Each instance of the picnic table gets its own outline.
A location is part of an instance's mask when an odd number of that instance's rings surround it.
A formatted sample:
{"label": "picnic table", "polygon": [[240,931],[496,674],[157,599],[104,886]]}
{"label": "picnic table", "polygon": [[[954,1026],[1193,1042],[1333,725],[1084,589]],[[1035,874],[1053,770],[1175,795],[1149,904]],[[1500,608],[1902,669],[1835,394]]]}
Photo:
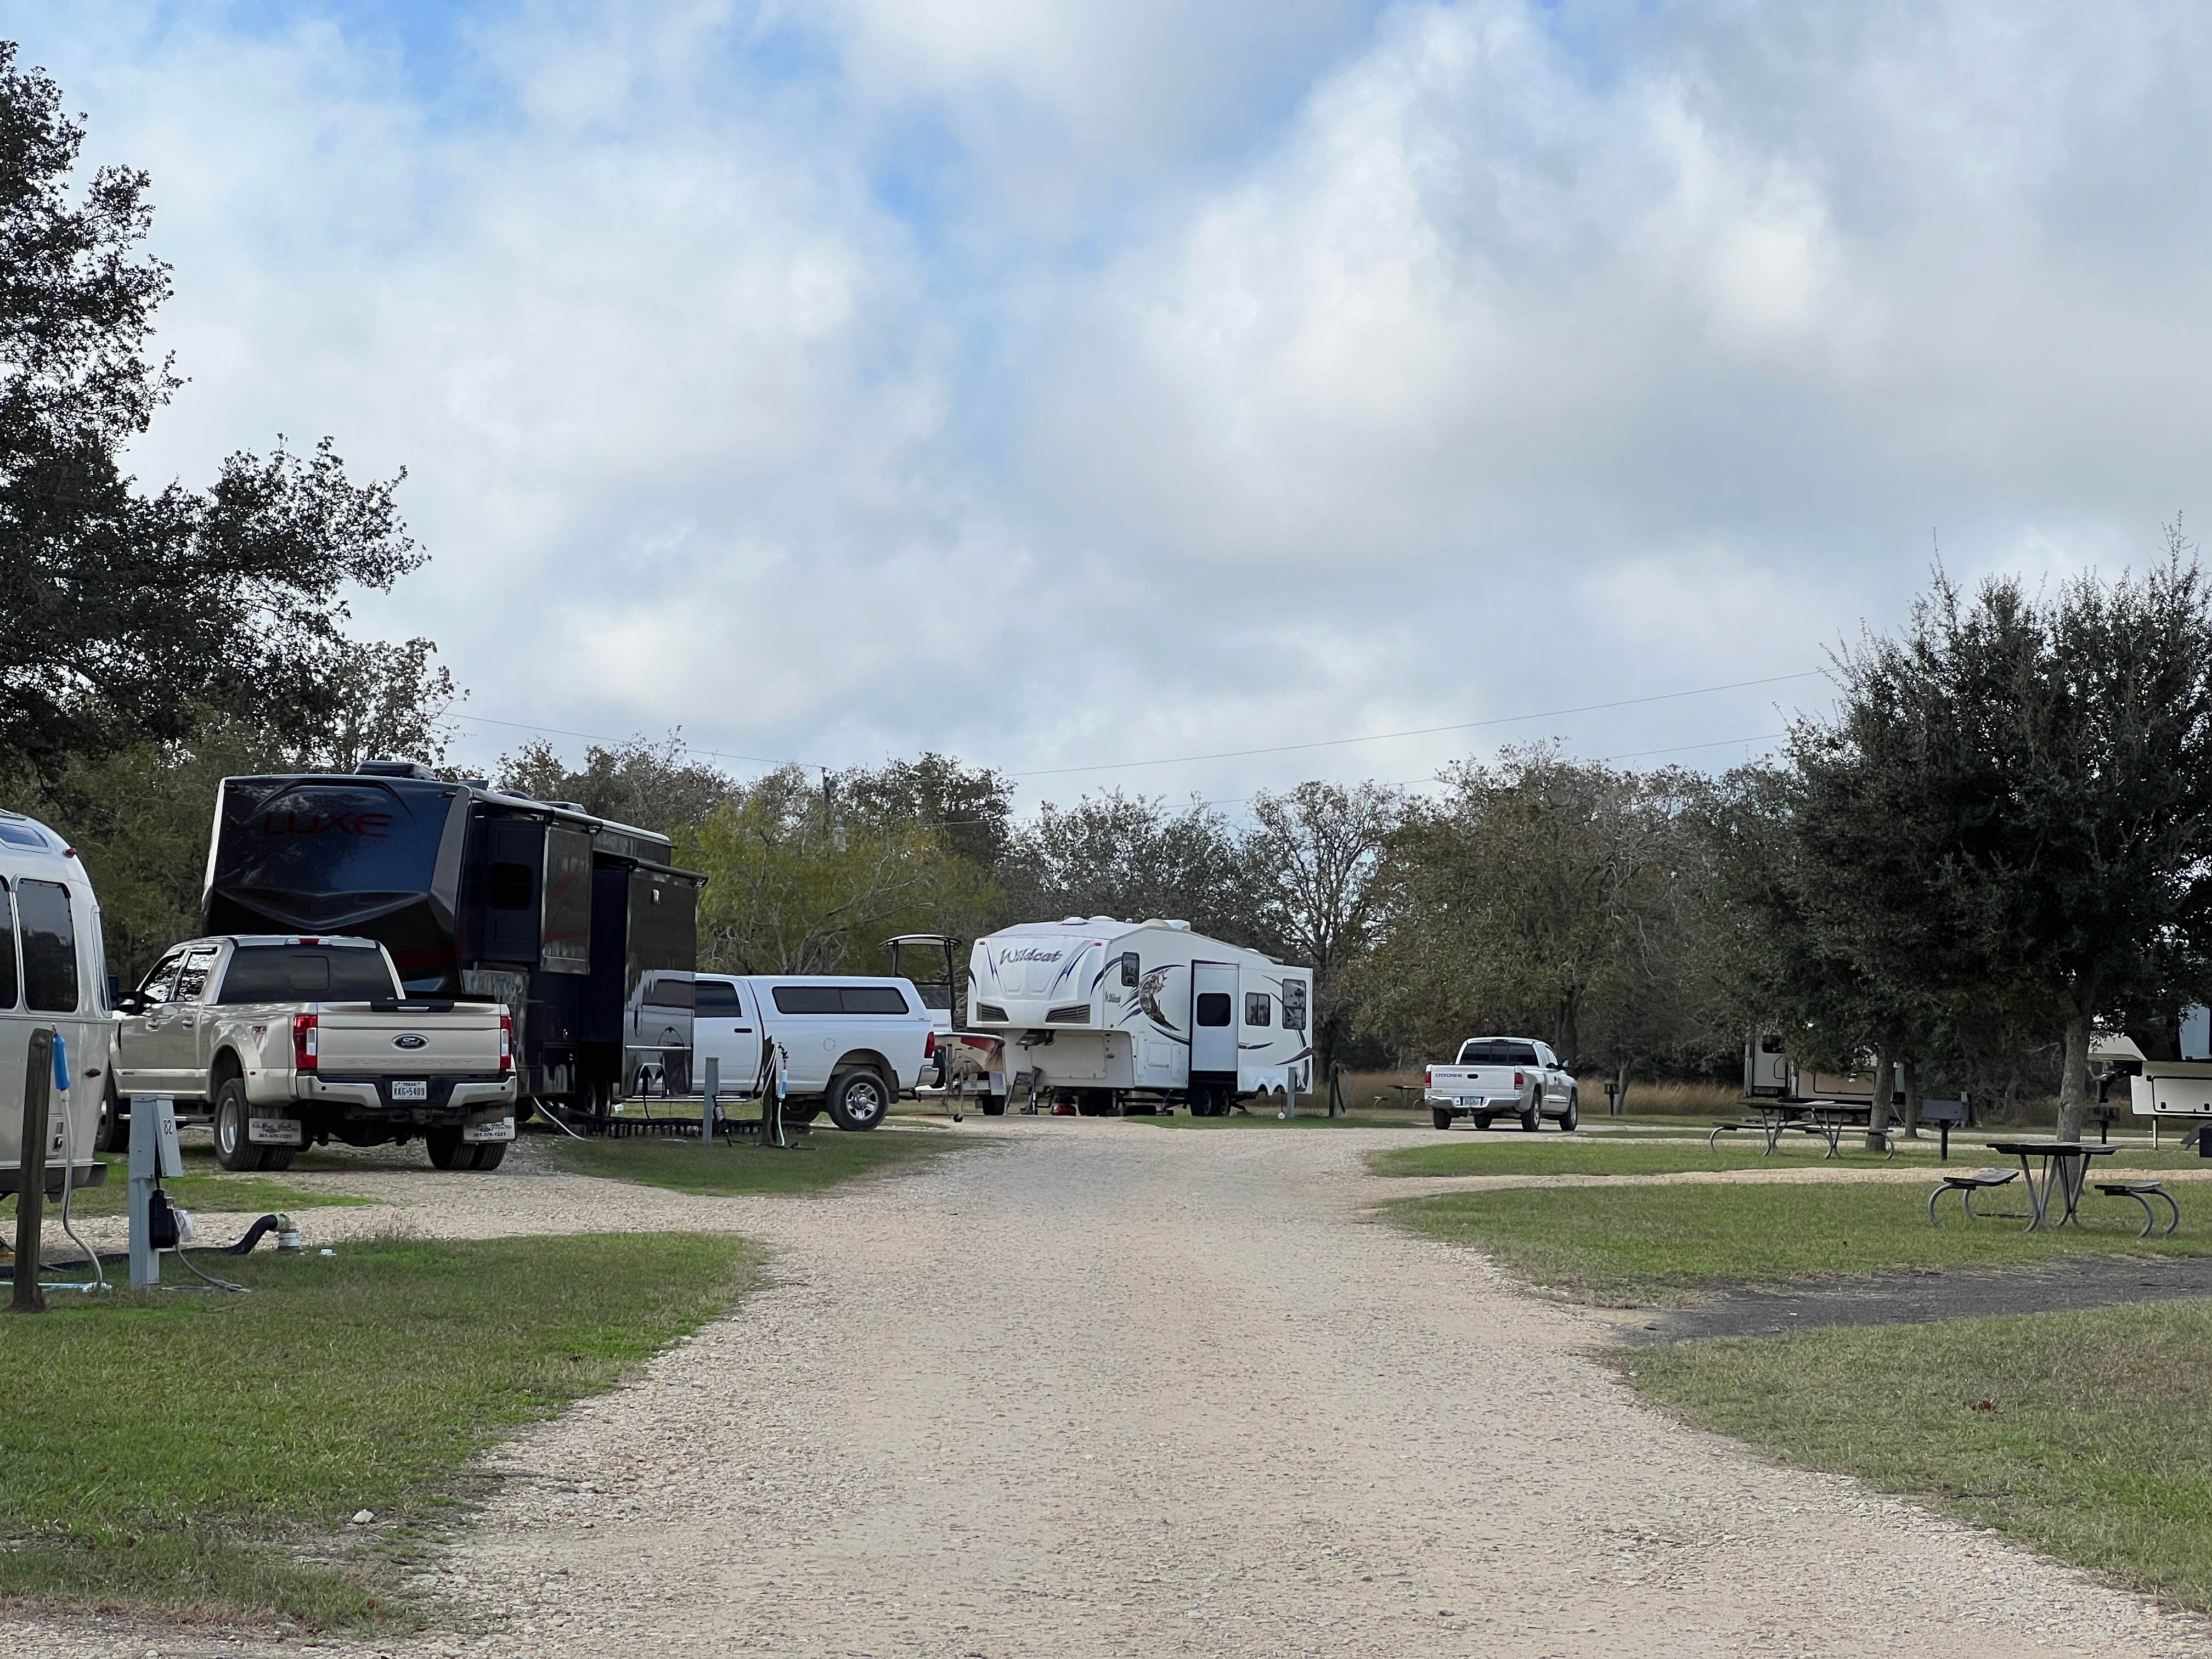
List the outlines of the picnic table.
{"label": "picnic table", "polygon": [[[2018,1158],[2030,1196],[2032,1212],[2027,1231],[2052,1231],[2070,1222],[2080,1226],[2077,1208],[2091,1161],[2097,1157],[2114,1155],[2119,1149],[2112,1146],[2045,1139],[1990,1143],[1991,1150],[2001,1155]],[[2062,1214],[2055,1223],[2048,1219],[2048,1211],[2054,1190],[2063,1200]],[[2040,1174],[2032,1166],[2039,1162]]]}
{"label": "picnic table", "polygon": [[[1795,1131],[1814,1136],[1826,1142],[1827,1158],[1838,1157],[1841,1135],[1845,1127],[1870,1121],[1871,1105],[1828,1101],[1783,1101],[1768,1099],[1747,1102],[1747,1119],[1717,1124],[1709,1134],[1709,1146],[1717,1147],[1718,1134],[1736,1130],[1762,1133],[1769,1157],[1777,1152],[1783,1133]],[[1896,1142],[1893,1133],[1884,1132],[1885,1149],[1893,1158]]]}

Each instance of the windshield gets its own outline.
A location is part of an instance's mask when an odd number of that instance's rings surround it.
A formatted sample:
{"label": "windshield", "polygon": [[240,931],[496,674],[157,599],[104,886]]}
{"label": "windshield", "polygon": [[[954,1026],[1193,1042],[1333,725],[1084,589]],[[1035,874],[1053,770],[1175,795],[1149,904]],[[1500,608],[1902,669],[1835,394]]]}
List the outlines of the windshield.
{"label": "windshield", "polygon": [[218,1000],[225,1004],[307,1001],[357,1001],[393,998],[399,994],[380,951],[357,947],[281,945],[242,947],[234,955],[225,975]]}
{"label": "windshield", "polygon": [[1532,1066],[1537,1063],[1537,1054],[1532,1043],[1496,1040],[1473,1040],[1463,1044],[1457,1063],[1462,1066]]}

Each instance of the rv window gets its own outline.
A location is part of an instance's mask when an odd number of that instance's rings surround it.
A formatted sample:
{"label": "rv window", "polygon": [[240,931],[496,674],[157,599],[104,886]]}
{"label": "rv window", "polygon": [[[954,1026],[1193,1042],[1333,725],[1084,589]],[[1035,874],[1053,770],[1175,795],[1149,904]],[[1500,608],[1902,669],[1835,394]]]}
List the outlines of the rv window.
{"label": "rv window", "polygon": [[204,995],[209,973],[214,963],[217,952],[214,947],[192,951],[185,960],[171,999],[182,1004],[201,1001]]}
{"label": "rv window", "polygon": [[775,987],[772,993],[775,1004],[779,1012],[787,1014],[823,1015],[842,1013],[844,1006],[836,987],[784,985]]}
{"label": "rv window", "polygon": [[1759,1047],[1762,1054],[1771,1055],[1781,1054],[1784,1051],[1784,1038],[1778,1034],[1769,1034],[1762,1037]]}
{"label": "rv window", "polygon": [[1139,958],[1138,952],[1132,951],[1122,954],[1120,963],[1120,972],[1121,982],[1124,988],[1133,988],[1139,985],[1140,974]]}
{"label": "rv window", "polygon": [[532,872],[528,866],[520,863],[495,862],[489,867],[487,883],[487,896],[491,908],[511,910],[526,909],[531,905],[533,895]]}
{"label": "rv window", "polygon": [[380,951],[355,947],[279,945],[245,947],[236,951],[225,971],[216,1001],[228,1005],[311,1000],[356,1001],[392,998],[398,993]]}
{"label": "rv window", "polygon": [[840,993],[843,1012],[849,1014],[905,1014],[910,1012],[904,995],[897,988],[890,986],[842,987]]}
{"label": "rv window", "polygon": [[1281,986],[1282,1024],[1285,1029],[1303,1031],[1306,1028],[1307,988],[1305,981],[1286,978]]}
{"label": "rv window", "polygon": [[4,883],[0,883],[0,1008],[14,1009],[18,1000],[18,981],[13,904]]}
{"label": "rv window", "polygon": [[1272,1024],[1271,1000],[1266,992],[1246,993],[1244,1024],[1249,1027],[1269,1027]]}
{"label": "rv window", "polygon": [[1231,1023],[1231,1000],[1227,993],[1201,993],[1195,1000],[1194,1016],[1196,1025],[1202,1027],[1225,1027]]}
{"label": "rv window", "polygon": [[696,1012],[699,1017],[710,1018],[741,1018],[744,1015],[741,1000],[736,987],[720,981],[700,979],[695,984]]}
{"label": "rv window", "polygon": [[66,888],[57,883],[27,880],[21,882],[18,892],[27,1006],[35,1012],[73,1012],[78,1006],[78,979],[74,923]]}

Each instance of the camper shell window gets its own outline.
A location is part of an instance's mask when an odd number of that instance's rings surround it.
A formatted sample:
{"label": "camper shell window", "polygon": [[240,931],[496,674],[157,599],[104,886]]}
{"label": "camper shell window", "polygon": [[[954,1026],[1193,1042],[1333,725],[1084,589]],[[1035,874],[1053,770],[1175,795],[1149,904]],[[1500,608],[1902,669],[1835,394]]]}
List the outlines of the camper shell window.
{"label": "camper shell window", "polygon": [[79,988],[74,921],[67,889],[60,884],[26,879],[18,888],[26,1003],[34,1012],[74,1012],[79,1004]]}
{"label": "camper shell window", "polygon": [[881,1014],[904,1014],[911,1012],[902,994],[896,987],[785,986],[773,987],[773,1001],[780,1012],[794,1015]]}
{"label": "camper shell window", "polygon": [[1244,1024],[1249,1027],[1268,1027],[1272,1025],[1272,1012],[1271,1000],[1266,992],[1246,993]]}
{"label": "camper shell window", "polygon": [[1460,1066],[1536,1066],[1538,1056],[1533,1043],[1494,1040],[1471,1040],[1463,1044],[1457,1060]]}
{"label": "camper shell window", "polygon": [[300,1001],[361,1001],[392,999],[400,994],[379,950],[341,946],[277,945],[242,947],[236,951],[223,975],[218,1002],[224,1004],[276,1003]]}

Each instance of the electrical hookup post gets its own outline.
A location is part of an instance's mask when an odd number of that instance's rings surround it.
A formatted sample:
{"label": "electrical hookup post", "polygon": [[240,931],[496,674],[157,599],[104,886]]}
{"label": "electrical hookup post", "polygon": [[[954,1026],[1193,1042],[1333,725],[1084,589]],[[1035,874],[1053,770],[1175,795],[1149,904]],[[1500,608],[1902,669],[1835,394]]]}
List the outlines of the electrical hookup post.
{"label": "electrical hookup post", "polygon": [[131,1288],[137,1291],[159,1285],[159,1256],[153,1230],[153,1207],[161,1177],[182,1175],[181,1157],[177,1138],[173,1097],[135,1096],[131,1099],[128,1190]]}
{"label": "electrical hookup post", "polygon": [[19,1147],[17,1226],[10,1310],[16,1312],[44,1312],[46,1307],[40,1285],[46,1156],[51,1098],[57,1066],[56,1034],[51,1028],[34,1028],[28,1042]]}

